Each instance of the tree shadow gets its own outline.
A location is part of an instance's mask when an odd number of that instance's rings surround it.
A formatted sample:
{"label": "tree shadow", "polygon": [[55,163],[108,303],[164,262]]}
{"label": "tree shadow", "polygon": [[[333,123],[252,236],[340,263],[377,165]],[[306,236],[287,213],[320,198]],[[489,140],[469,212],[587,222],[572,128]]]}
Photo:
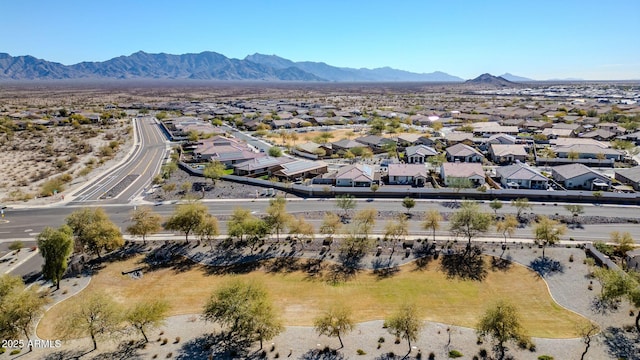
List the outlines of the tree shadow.
{"label": "tree shadow", "polygon": [[512,264],[512,258],[509,254],[504,258],[492,257],[491,263],[491,267],[492,271],[507,271],[511,268]]}
{"label": "tree shadow", "polygon": [[558,261],[552,259],[548,257],[539,257],[530,262],[529,267],[532,269],[542,277],[549,276],[553,275],[557,273],[564,273],[564,266]]}
{"label": "tree shadow", "polygon": [[613,357],[618,359],[635,360],[640,360],[640,336],[635,331],[631,332],[626,332],[622,329],[617,327],[608,327],[602,334],[604,339],[603,342],[607,348],[608,353]]}
{"label": "tree shadow", "polygon": [[350,280],[357,275],[357,273],[362,269],[359,267],[352,267],[346,266],[342,264],[332,264],[327,268],[327,272],[324,276],[324,280],[330,284],[335,285],[346,282]]}
{"label": "tree shadow", "polygon": [[305,277],[306,280],[316,280],[322,278],[323,274],[324,267],[324,263],[322,259],[307,259],[307,261],[301,265],[301,270],[305,272],[306,276]]}
{"label": "tree shadow", "polygon": [[277,273],[289,273],[297,271],[301,269],[300,259],[296,257],[290,257],[281,257],[277,258],[272,261],[269,261],[265,268],[266,272]]}
{"label": "tree shadow", "polygon": [[442,257],[441,266],[442,271],[450,278],[459,278],[465,280],[483,281],[487,275],[487,271],[484,265],[484,261],[481,250],[478,246],[467,246],[463,252],[453,252]]}
{"label": "tree shadow", "polygon": [[399,272],[399,267],[397,262],[390,257],[386,258],[375,257],[372,262],[373,273],[380,279],[391,277]]}
{"label": "tree shadow", "polygon": [[134,359],[144,359],[138,352],[140,349],[144,349],[146,345],[143,340],[138,341],[124,341],[120,343],[115,351],[103,353],[92,358],[95,360],[102,360],[119,359],[123,360]]}
{"label": "tree shadow", "polygon": [[416,268],[413,270],[424,270],[434,258],[436,251],[436,243],[429,243],[426,241],[419,246],[413,247],[413,254],[416,259],[415,264]]}
{"label": "tree shadow", "polygon": [[199,359],[215,359],[224,360],[247,359],[259,358],[254,356],[259,353],[251,355],[248,350],[252,344],[249,341],[232,336],[230,339],[228,334],[222,333],[216,334],[206,334],[191,340],[183,344],[177,352],[176,359],[184,360]]}
{"label": "tree shadow", "polygon": [[65,360],[78,359],[90,352],[78,350],[59,350],[61,351],[56,351],[48,354],[41,359],[46,360]]}
{"label": "tree shadow", "polygon": [[298,359],[303,360],[342,360],[346,359],[343,354],[335,350],[329,349],[328,347],[320,350],[316,349],[311,349],[301,355]]}
{"label": "tree shadow", "polygon": [[590,306],[591,311],[598,314],[606,315],[614,313],[619,310],[619,305],[620,301],[617,299],[603,299],[597,296],[592,299]]}
{"label": "tree shadow", "polygon": [[197,359],[208,359],[212,353],[212,348],[216,343],[216,339],[220,340],[221,335],[213,336],[206,334],[193,339],[188,341],[183,344],[177,352],[176,359],[184,360]]}

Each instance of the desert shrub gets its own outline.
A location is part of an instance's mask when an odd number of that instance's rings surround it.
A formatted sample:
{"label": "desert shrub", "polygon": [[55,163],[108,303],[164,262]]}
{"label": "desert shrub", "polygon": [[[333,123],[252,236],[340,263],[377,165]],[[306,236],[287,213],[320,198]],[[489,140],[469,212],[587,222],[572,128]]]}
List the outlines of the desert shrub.
{"label": "desert shrub", "polygon": [[483,348],[479,350],[479,356],[484,359],[486,359],[488,356],[488,351],[485,349]]}
{"label": "desert shrub", "polygon": [[19,349],[15,349],[11,351],[10,354],[11,355],[15,355],[20,353],[22,351]]}
{"label": "desert shrub", "polygon": [[15,241],[11,243],[8,248],[12,251],[15,251],[19,250],[24,247],[24,245],[22,241]]}
{"label": "desert shrub", "polygon": [[40,196],[46,197],[54,195],[54,191],[60,192],[64,191],[64,186],[65,182],[59,177],[57,177],[46,181],[41,185],[40,192]]}
{"label": "desert shrub", "polygon": [[554,360],[554,357],[553,356],[545,355],[541,355],[536,359],[541,360]]}
{"label": "desert shrub", "polygon": [[162,341],[162,343],[160,344],[164,345],[168,343],[168,339],[167,338],[163,338]]}
{"label": "desert shrub", "polygon": [[608,256],[613,256],[615,252],[615,247],[612,245],[607,244],[601,241],[597,241],[593,243],[593,246],[599,251],[604,254]]}
{"label": "desert shrub", "polygon": [[99,155],[102,157],[109,157],[113,156],[114,153],[114,149],[108,146],[103,146],[99,148]]}
{"label": "desert shrub", "polygon": [[80,176],[85,176],[89,174],[93,169],[91,166],[87,166],[83,168],[78,172],[79,177]]}
{"label": "desert shrub", "polygon": [[458,358],[463,356],[463,354],[457,350],[450,350],[448,356],[450,358]]}
{"label": "desert shrub", "polygon": [[428,356],[428,359],[431,360],[435,360],[435,354],[432,352],[430,352]]}
{"label": "desert shrub", "polygon": [[569,262],[573,262],[574,261],[574,257],[572,253],[569,258]]}
{"label": "desert shrub", "polygon": [[366,352],[365,351],[361,349],[357,349],[357,351],[356,351],[358,355],[366,355]]}
{"label": "desert shrub", "polygon": [[385,338],[381,336],[378,340],[378,343],[383,343],[385,342]]}
{"label": "desert shrub", "polygon": [[175,338],[175,342],[173,343],[177,344],[180,343],[181,339],[181,337],[179,336]]}
{"label": "desert shrub", "polygon": [[6,349],[1,347],[0,348],[0,354],[4,354],[6,351]]}

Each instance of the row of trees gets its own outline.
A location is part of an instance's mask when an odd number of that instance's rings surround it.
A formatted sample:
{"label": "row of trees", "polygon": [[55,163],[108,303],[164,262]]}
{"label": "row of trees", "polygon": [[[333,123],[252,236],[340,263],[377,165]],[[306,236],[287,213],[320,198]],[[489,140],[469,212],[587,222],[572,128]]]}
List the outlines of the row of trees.
{"label": "row of trees", "polygon": [[137,332],[144,338],[144,342],[149,342],[147,332],[163,325],[170,309],[169,303],[162,299],[148,299],[126,308],[114,301],[110,295],[97,291],[81,298],[77,305],[59,322],[56,331],[66,339],[87,336],[91,338],[94,350],[97,350],[97,341],[103,339],[133,332]]}
{"label": "row of trees", "polygon": [[[254,283],[235,280],[214,292],[204,307],[203,319],[219,324],[223,330],[223,341],[228,350],[259,341],[261,350],[264,341],[270,340],[282,331],[283,327],[264,287]],[[529,338],[524,333],[517,307],[505,301],[498,301],[486,310],[477,325],[477,332],[480,337],[490,337],[495,342],[498,358],[503,359],[507,349],[506,345],[509,341],[520,342],[529,342]],[[397,338],[407,340],[409,354],[412,349],[412,342],[416,342],[424,325],[418,305],[409,303],[405,303],[385,319],[384,327]],[[341,348],[345,346],[342,337],[355,329],[356,325],[351,309],[339,303],[333,303],[314,319],[314,329],[318,334],[338,338]]]}

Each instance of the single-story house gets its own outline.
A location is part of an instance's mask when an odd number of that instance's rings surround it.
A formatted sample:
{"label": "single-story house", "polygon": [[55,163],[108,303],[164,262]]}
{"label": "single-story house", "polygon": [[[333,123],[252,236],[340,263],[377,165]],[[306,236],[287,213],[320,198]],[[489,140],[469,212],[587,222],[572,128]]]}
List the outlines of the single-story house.
{"label": "single-story house", "polygon": [[596,190],[608,190],[611,186],[611,180],[607,176],[588,167],[582,164],[576,163],[577,164],[572,164],[556,166],[552,168],[552,173],[553,179],[567,189],[580,189],[593,191]]}
{"label": "single-story house", "polygon": [[524,145],[516,144],[495,144],[491,143],[489,149],[489,153],[492,159],[496,163],[503,164],[508,163],[512,163],[516,161],[525,162],[528,155],[527,151]]}
{"label": "single-story house", "polygon": [[194,158],[198,160],[215,161],[219,161],[227,166],[260,157],[264,157],[265,154],[256,152],[247,145],[237,140],[220,136],[215,136],[208,139],[200,140],[196,145],[193,152]]}
{"label": "single-story house", "polygon": [[354,140],[346,139],[341,139],[343,140],[336,141],[330,144],[334,152],[344,151],[360,147],[366,147],[363,144]]}
{"label": "single-story house", "polygon": [[355,141],[360,143],[364,146],[368,146],[374,152],[379,152],[384,151],[385,145],[391,143],[395,143],[395,140],[390,139],[381,137],[376,135],[370,135],[362,137],[356,138]]}
{"label": "single-story house", "polygon": [[388,173],[388,179],[387,183],[390,185],[410,185],[419,187],[424,186],[427,181],[427,172],[425,164],[404,164],[394,163],[388,165],[387,175]]}
{"label": "single-story house", "polygon": [[516,142],[516,137],[512,135],[506,134],[501,134],[503,133],[490,136],[486,143],[493,144],[515,144]]}
{"label": "single-story house", "polygon": [[514,164],[500,167],[496,169],[497,176],[500,180],[501,185],[506,188],[533,189],[546,190],[548,187],[548,179],[536,170],[521,162],[517,162]]}
{"label": "single-story house", "polygon": [[399,147],[407,147],[411,146],[416,145],[417,141],[423,136],[421,134],[413,133],[405,133],[407,134],[402,134],[397,136],[397,142]]}
{"label": "single-story house", "polygon": [[425,163],[429,157],[437,155],[438,153],[436,150],[430,147],[422,145],[418,145],[414,146],[410,146],[405,149],[405,161],[410,164],[416,163],[421,164]]}
{"label": "single-story house", "polygon": [[360,164],[356,164],[354,165],[348,165],[341,168],[335,173],[335,186],[340,187],[370,187],[376,180],[376,175],[372,166]]}
{"label": "single-story house", "polygon": [[624,158],[625,152],[609,148],[603,148],[596,145],[592,145],[574,144],[575,145],[559,146],[554,149],[558,158],[569,158],[569,153],[575,153],[578,155],[578,159],[598,159],[598,157],[602,157],[601,162],[612,161],[622,161]]}
{"label": "single-story house", "polygon": [[252,177],[264,175],[270,175],[274,171],[279,169],[279,165],[288,162],[293,161],[293,159],[286,157],[278,157],[265,156],[237,163],[232,165],[234,175],[243,176],[252,176]]}
{"label": "single-story house", "polygon": [[485,174],[481,164],[477,163],[446,162],[441,165],[440,175],[445,185],[449,187],[452,183],[452,179],[468,179],[474,187],[475,187],[485,184]]}
{"label": "single-story house", "polygon": [[281,179],[292,180],[307,178],[311,178],[328,172],[328,166],[326,162],[318,161],[297,160],[285,163],[278,165],[278,169],[273,171],[273,175]]}
{"label": "single-story house", "polygon": [[464,162],[481,162],[485,157],[477,150],[472,147],[462,143],[458,143],[445,149],[447,160],[450,162],[457,162],[455,161]]}
{"label": "single-story house", "polygon": [[636,166],[636,167],[624,169],[615,169],[615,179],[619,181],[624,184],[632,186],[635,191],[640,191],[640,166]]}
{"label": "single-story house", "polygon": [[330,144],[320,144],[313,142],[309,142],[300,144],[291,150],[295,154],[305,158],[314,159],[318,159],[323,158],[332,154],[333,150]]}

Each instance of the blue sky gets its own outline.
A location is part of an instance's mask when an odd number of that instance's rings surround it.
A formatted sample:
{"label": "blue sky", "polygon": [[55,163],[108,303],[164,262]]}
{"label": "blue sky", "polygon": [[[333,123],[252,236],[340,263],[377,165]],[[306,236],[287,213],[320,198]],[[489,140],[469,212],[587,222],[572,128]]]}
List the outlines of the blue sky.
{"label": "blue sky", "polygon": [[435,0],[404,1],[292,0],[214,1],[114,0],[104,1],[82,0],[0,0],[3,17],[0,51],[14,55],[30,55],[68,65],[82,61],[102,61],[141,50],[152,53],[161,52],[175,54],[214,51],[233,58],[242,58],[252,53],[274,54],[296,61],[321,61],[336,66],[375,68],[385,66],[416,72],[442,71],[468,79],[486,72],[498,75],[506,72],[535,79],[572,78],[613,80],[624,79],[640,79],[640,0],[533,0],[529,1]]}

